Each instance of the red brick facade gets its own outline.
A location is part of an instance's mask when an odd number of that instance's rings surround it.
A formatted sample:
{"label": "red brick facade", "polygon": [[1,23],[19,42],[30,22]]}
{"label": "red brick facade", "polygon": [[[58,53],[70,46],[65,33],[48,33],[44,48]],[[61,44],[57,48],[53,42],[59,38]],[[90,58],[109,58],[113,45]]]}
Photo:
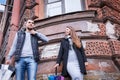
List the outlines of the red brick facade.
{"label": "red brick facade", "polygon": [[[120,0],[87,0],[90,1],[90,4],[88,5],[90,9],[95,10],[93,9],[97,9],[98,16],[96,20],[98,19],[98,21],[100,21],[107,22],[105,21],[109,20],[115,24],[115,29],[114,27],[116,34],[116,36],[120,36],[120,13],[119,15],[120,10],[120,6],[119,3],[120,5]],[[119,61],[120,57],[119,59],[120,54],[120,50],[119,52],[120,46],[120,41],[116,40],[108,40],[110,47],[110,51],[111,49],[112,53],[114,56],[114,58],[116,54],[117,56],[116,55],[117,61],[115,60],[119,65],[120,67]]]}
{"label": "red brick facade", "polygon": [[89,1],[89,5],[88,5],[90,9],[94,9],[92,10],[96,9],[98,13],[98,19],[103,20],[103,21],[107,20],[107,19],[112,21],[118,24],[120,24],[120,20],[119,22],[120,18],[119,15],[120,17],[119,11],[120,13],[120,5],[119,4],[120,0],[87,0]]}

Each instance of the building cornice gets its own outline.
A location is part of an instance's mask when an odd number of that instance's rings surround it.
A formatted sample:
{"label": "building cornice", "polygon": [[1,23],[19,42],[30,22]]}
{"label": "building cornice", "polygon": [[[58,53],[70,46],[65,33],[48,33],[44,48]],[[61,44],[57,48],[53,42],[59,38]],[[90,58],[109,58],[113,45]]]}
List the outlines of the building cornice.
{"label": "building cornice", "polygon": [[69,13],[55,16],[43,19],[39,20],[36,20],[35,23],[35,29],[39,29],[52,25],[61,24],[62,23],[71,22],[83,20],[93,20],[96,16],[96,11],[94,10],[87,10],[85,11],[81,11]]}

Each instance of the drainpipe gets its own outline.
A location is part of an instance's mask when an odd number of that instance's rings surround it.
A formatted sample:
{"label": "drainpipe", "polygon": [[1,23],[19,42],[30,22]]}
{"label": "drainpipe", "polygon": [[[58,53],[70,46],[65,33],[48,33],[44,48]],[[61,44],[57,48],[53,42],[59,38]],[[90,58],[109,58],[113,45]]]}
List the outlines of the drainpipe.
{"label": "drainpipe", "polygon": [[19,22],[20,14],[20,0],[14,0],[12,13],[10,25],[10,30],[8,39],[8,43],[6,49],[6,56],[8,54],[12,44],[12,42],[18,29]]}
{"label": "drainpipe", "polygon": [[2,37],[3,37],[3,33],[0,29],[0,49],[1,49]]}

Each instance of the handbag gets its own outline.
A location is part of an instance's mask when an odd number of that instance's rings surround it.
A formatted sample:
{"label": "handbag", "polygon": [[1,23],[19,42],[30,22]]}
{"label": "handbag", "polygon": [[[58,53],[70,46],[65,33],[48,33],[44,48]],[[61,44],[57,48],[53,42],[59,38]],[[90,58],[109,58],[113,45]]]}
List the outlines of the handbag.
{"label": "handbag", "polygon": [[61,75],[57,75],[57,66],[55,69],[55,75],[52,75],[48,76],[48,80],[64,80],[64,77]]}
{"label": "handbag", "polygon": [[15,70],[15,68],[14,67],[7,64],[0,64],[0,80],[10,80],[10,79],[12,75]]}

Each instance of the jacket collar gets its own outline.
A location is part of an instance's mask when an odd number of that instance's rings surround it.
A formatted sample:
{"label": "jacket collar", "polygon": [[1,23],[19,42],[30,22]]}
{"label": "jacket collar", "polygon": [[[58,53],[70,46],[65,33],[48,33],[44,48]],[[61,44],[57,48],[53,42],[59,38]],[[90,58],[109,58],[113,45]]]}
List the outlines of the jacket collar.
{"label": "jacket collar", "polygon": [[20,32],[25,33],[26,29],[25,27],[24,27],[20,29]]}
{"label": "jacket collar", "polygon": [[68,39],[72,37],[69,35],[64,37],[66,38],[64,39]]}

